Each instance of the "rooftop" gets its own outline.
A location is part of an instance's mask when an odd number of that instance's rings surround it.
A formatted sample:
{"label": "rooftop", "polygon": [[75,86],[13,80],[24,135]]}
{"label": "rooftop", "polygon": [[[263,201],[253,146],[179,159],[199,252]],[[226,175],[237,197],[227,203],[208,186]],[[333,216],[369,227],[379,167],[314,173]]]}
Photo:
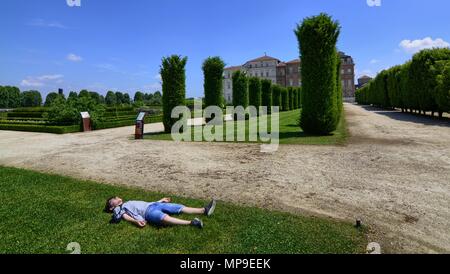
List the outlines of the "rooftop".
{"label": "rooftop", "polygon": [[248,61],[247,63],[254,62],[271,61],[274,60],[276,61],[280,61],[278,59],[270,56],[265,55],[263,56],[262,56],[258,58]]}

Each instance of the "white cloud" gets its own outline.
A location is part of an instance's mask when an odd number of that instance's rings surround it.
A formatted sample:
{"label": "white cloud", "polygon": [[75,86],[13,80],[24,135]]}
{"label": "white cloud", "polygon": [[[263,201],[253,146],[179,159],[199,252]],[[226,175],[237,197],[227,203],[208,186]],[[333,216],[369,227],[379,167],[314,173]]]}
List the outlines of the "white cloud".
{"label": "white cloud", "polygon": [[25,79],[21,81],[20,85],[26,87],[41,87],[47,85],[47,84],[52,82],[57,83],[61,83],[63,82],[63,78],[64,76],[59,74],[55,74],[53,75],[46,75],[38,76],[34,77],[30,76]]}
{"label": "white cloud", "polygon": [[440,38],[438,38],[434,40],[430,37],[427,37],[423,39],[413,40],[403,40],[399,45],[399,47],[403,49],[405,52],[413,54],[418,52],[424,49],[450,47],[450,43],[447,42]]}
{"label": "white cloud", "polygon": [[36,27],[44,27],[53,28],[66,29],[68,28],[64,25],[58,22],[54,21],[48,21],[41,19],[36,19],[32,21],[28,24],[28,25]]}
{"label": "white cloud", "polygon": [[376,64],[380,62],[380,61],[376,59],[372,59],[370,62],[370,64]]}
{"label": "white cloud", "polygon": [[81,56],[71,53],[67,56],[67,60],[74,62],[79,62],[83,60],[83,58]]}
{"label": "white cloud", "polygon": [[155,80],[156,79],[160,81],[162,81],[162,79],[161,74],[158,74],[155,76]]}

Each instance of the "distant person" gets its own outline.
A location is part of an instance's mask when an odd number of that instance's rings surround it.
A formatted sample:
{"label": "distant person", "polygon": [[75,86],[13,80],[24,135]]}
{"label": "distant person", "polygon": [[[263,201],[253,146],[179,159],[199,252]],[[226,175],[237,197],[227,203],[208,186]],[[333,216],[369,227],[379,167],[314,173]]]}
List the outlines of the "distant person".
{"label": "distant person", "polygon": [[112,197],[106,201],[106,203],[104,211],[113,214],[110,223],[118,223],[123,219],[141,228],[145,227],[149,223],[156,225],[190,225],[202,229],[203,227],[203,223],[198,217],[191,221],[188,221],[172,217],[171,215],[179,215],[183,213],[188,214],[196,214],[210,216],[213,214],[216,206],[216,201],[212,200],[205,208],[192,208],[177,204],[172,204],[170,198],[164,198],[157,202],[129,201],[124,203],[122,199],[118,197]]}

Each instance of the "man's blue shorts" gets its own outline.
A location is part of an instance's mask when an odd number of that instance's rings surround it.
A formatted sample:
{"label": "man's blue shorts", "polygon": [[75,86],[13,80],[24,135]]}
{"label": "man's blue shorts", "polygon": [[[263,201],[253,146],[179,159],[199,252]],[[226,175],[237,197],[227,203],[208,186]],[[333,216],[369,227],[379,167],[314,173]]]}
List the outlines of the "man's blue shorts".
{"label": "man's blue shorts", "polygon": [[163,219],[168,215],[178,215],[182,213],[182,210],[186,207],[178,204],[166,203],[157,202],[152,204],[147,208],[145,215],[145,220],[148,222],[159,225],[161,224]]}

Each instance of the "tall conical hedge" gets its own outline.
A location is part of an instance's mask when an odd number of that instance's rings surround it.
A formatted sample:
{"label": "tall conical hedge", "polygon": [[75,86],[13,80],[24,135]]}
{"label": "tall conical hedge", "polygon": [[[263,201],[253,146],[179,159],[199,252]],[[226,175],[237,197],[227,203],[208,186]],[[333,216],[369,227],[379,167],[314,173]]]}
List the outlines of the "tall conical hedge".
{"label": "tall conical hedge", "polygon": [[272,82],[269,80],[265,79],[261,81],[262,87],[262,106],[266,106],[267,108],[267,114],[271,114],[272,98],[272,91],[271,86],[272,88]]}
{"label": "tall conical hedge", "polygon": [[341,76],[341,59],[339,54],[336,54],[336,60],[337,58],[336,65],[336,93],[337,99],[336,104],[337,110],[337,122],[339,122],[341,118],[343,109],[343,94]]}
{"label": "tall conical hedge", "polygon": [[297,88],[298,98],[297,98],[298,100],[298,104],[299,108],[302,108],[301,98],[302,88],[300,87]]}
{"label": "tall conical hedge", "polygon": [[441,62],[438,66],[441,73],[437,77],[437,84],[438,82],[436,93],[436,102],[438,106],[438,111],[441,118],[443,112],[450,112],[450,60]]}
{"label": "tall conical hedge", "polygon": [[258,110],[261,105],[261,82],[259,78],[255,77],[251,77],[249,80],[249,105],[256,107],[257,111]]}
{"label": "tall conical hedge", "polygon": [[300,52],[302,63],[302,102],[303,108],[300,121],[300,125],[305,132],[316,134],[328,134],[332,132],[336,129],[338,122],[338,97],[337,93],[338,85],[338,75],[337,70],[338,62],[336,46],[340,31],[339,23],[333,20],[329,15],[323,13],[317,16],[307,18],[299,25],[295,31],[298,39]]}
{"label": "tall conical hedge", "polygon": [[281,88],[281,95],[282,111],[289,111],[290,109],[289,98],[289,94],[287,88],[283,88],[285,87]]}
{"label": "tall conical hedge", "polygon": [[171,116],[172,109],[178,106],[185,105],[185,97],[186,93],[185,88],[185,68],[187,61],[187,57],[183,57],[176,55],[171,55],[173,56],[163,58],[161,67],[160,72],[162,80],[162,87],[163,95],[162,93],[163,109],[163,120],[165,132],[170,133],[173,125],[178,119],[172,119]]}
{"label": "tall conical hedge", "polygon": [[245,108],[247,108],[249,103],[248,96],[248,79],[245,73],[240,71],[235,71],[237,72],[234,72],[232,77],[233,89],[233,106],[236,107],[241,106]]}
{"label": "tall conical hedge", "polygon": [[289,109],[291,110],[295,109],[294,102],[295,98],[293,97],[295,97],[294,92],[294,87],[288,87],[289,104]]}
{"label": "tall conical hedge", "polygon": [[272,97],[273,103],[272,101],[273,106],[278,106],[280,111],[282,110],[281,93],[282,88],[278,85],[273,85],[272,88]]}
{"label": "tall conical hedge", "polygon": [[208,57],[204,62],[202,67],[204,74],[204,83],[205,103],[205,107],[214,106],[223,107],[224,102],[223,93],[223,73],[225,65],[224,61],[219,57]]}

